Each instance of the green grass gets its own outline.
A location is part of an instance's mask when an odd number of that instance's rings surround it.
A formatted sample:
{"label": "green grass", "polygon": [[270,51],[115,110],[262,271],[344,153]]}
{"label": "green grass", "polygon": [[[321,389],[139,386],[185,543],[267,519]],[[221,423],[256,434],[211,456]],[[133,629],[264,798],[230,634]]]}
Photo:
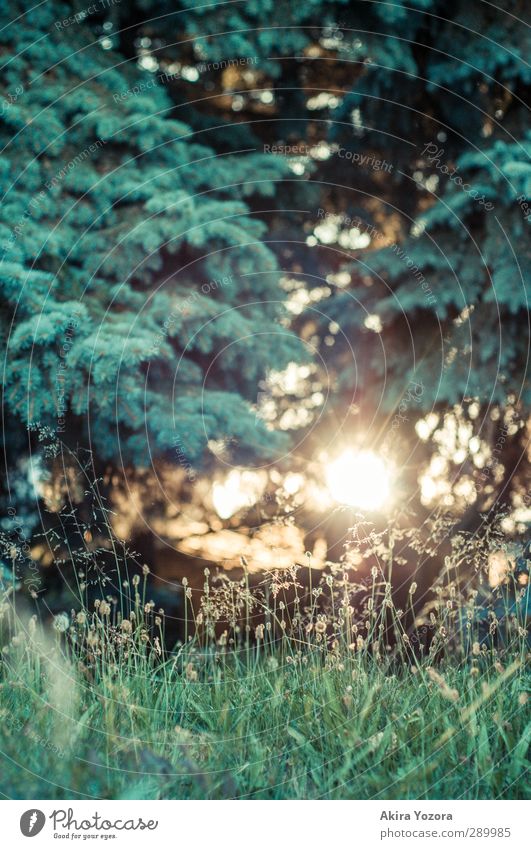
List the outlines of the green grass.
{"label": "green grass", "polygon": [[[287,621],[288,610],[275,602],[266,615],[280,626],[248,631],[234,624],[221,639],[207,620],[188,644],[165,656],[161,621],[137,594],[133,613],[124,626],[118,608],[83,611],[65,633],[52,633],[4,606],[6,637],[1,666],[0,703],[1,791],[7,798],[105,798],[402,799],[523,798],[529,795],[528,755],[531,732],[526,692],[524,639],[519,638],[501,653],[487,646],[466,652],[447,637],[417,661],[404,641],[392,651],[383,646],[381,623],[390,611],[372,587],[364,640],[359,639],[347,613],[339,614],[331,592],[333,612],[323,615],[307,609]],[[203,615],[222,617],[221,600],[234,597],[234,588],[225,583],[217,600],[212,588],[206,595]],[[237,606],[244,623],[256,615],[247,586],[238,585],[246,607]],[[394,611],[392,622],[398,637],[401,611]]]}

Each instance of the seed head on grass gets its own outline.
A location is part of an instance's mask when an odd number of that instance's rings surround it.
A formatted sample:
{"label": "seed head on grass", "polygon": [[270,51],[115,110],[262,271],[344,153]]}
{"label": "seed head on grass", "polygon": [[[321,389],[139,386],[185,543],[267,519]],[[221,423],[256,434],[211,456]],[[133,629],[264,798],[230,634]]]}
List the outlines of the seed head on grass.
{"label": "seed head on grass", "polygon": [[450,688],[443,676],[430,666],[427,671],[429,677],[437,686],[442,696],[446,699],[453,702],[458,701],[459,697],[459,692],[454,688]]}
{"label": "seed head on grass", "polygon": [[70,622],[67,614],[63,612],[55,616],[53,620],[53,627],[56,632],[60,633],[64,633],[68,630]]}
{"label": "seed head on grass", "polygon": [[185,672],[186,677],[189,682],[196,682],[198,679],[198,674],[193,664],[190,662],[186,665]]}

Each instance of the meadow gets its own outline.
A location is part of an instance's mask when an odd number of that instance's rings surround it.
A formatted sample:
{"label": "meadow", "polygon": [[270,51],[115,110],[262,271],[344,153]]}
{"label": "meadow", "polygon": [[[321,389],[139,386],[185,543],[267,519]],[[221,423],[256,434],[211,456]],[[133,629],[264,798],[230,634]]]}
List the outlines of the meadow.
{"label": "meadow", "polygon": [[[473,582],[459,583],[453,558],[423,613],[416,612],[416,584],[408,586],[408,610],[396,609],[388,579],[374,566],[364,584],[354,583],[350,574],[332,565],[307,595],[295,569],[265,575],[258,587],[251,587],[247,575],[239,582],[207,574],[199,607],[193,606],[191,588],[183,584],[185,639],[168,649],[165,612],[150,602],[150,575],[147,566],[113,594],[80,604],[79,609],[57,614],[50,625],[16,607],[12,591],[5,590],[2,611],[3,642],[0,693],[2,767],[0,791],[10,798],[239,799],[519,799],[529,794],[529,747],[531,732],[525,667],[530,655],[526,629],[528,589],[520,575],[509,572],[487,604]],[[361,591],[363,600],[358,610],[351,602]]]}

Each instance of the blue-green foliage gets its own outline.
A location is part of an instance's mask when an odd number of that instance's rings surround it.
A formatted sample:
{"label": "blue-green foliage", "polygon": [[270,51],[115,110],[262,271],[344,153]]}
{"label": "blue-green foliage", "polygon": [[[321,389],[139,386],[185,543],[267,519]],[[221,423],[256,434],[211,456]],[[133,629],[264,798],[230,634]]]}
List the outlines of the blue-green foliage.
{"label": "blue-green foliage", "polygon": [[[264,130],[256,128],[268,142],[309,144],[320,138],[330,145],[331,156],[307,167],[307,173],[323,190],[317,204],[309,192],[300,205],[314,214],[318,205],[334,213],[361,216],[368,228],[374,226],[382,234],[343,265],[353,280],[347,291],[335,289],[323,304],[325,315],[321,329],[321,353],[342,391],[357,386],[366,404],[373,398],[383,411],[391,409],[414,373],[427,387],[418,408],[458,401],[465,395],[489,393],[484,402],[503,402],[512,390],[529,403],[529,386],[521,394],[520,375],[529,339],[525,332],[530,263],[529,220],[522,203],[530,193],[530,138],[527,128],[526,87],[531,82],[529,29],[521,20],[521,3],[513,0],[501,7],[459,0],[400,0],[390,3],[319,0],[299,4],[253,0],[244,3],[214,2],[209,5],[139,0],[143,15],[160,17],[145,26],[145,32],[154,36],[155,55],[178,57],[184,30],[190,65],[240,56],[254,57],[255,91],[244,97],[246,116],[251,122],[261,115],[253,108],[255,92],[265,88],[273,93],[273,122]],[[301,249],[296,256],[297,271],[307,271],[303,284],[321,286],[338,262],[338,255],[316,248],[311,259]],[[370,155],[393,166],[387,171],[351,166],[334,145],[351,154]],[[379,316],[384,327],[380,335],[363,326],[368,312]],[[207,95],[214,76],[200,72],[195,91]],[[332,106],[324,96],[321,106],[307,106],[311,98],[331,91]],[[443,151],[436,161],[423,152],[428,143]],[[329,318],[342,329],[330,345]],[[288,215],[283,217],[280,232],[290,231]],[[351,348],[359,355],[354,365]]]}
{"label": "blue-green foliage", "polygon": [[[0,229],[2,317],[9,339],[7,401],[24,421],[55,420],[59,403],[56,377],[66,336],[70,344],[63,378],[68,409],[80,417],[90,414],[91,437],[102,456],[117,456],[117,420],[126,457],[145,463],[147,442],[155,453],[171,454],[171,440],[177,433],[189,457],[198,463],[208,439],[231,438],[242,454],[268,454],[276,441],[249,410],[266,367],[278,368],[301,355],[280,311],[279,264],[294,276],[304,271],[303,286],[323,286],[331,271],[348,270],[352,282],[323,301],[323,325],[310,331],[335,385],[349,397],[355,385],[365,401],[391,409],[412,376],[424,383],[418,409],[475,395],[500,404],[515,387],[524,401],[519,376],[527,355],[526,323],[530,253],[525,199],[529,200],[531,137],[526,129],[525,88],[529,83],[529,29],[518,22],[519,4],[513,0],[501,11],[490,5],[430,0],[378,3],[314,0],[307,2],[184,3],[137,0],[136,4],[113,4],[101,18],[57,29],[56,21],[86,7],[81,2],[45,5],[0,33],[3,46],[16,42],[18,53],[4,64],[0,177],[3,194]],[[317,207],[359,217],[382,234],[362,250],[335,252],[305,247]],[[286,157],[263,154],[262,142],[314,143],[319,138],[330,145],[331,157],[309,163],[304,178],[296,182]],[[237,114],[229,106],[236,94],[222,71],[204,71],[204,64],[241,58],[252,60]],[[164,85],[129,59],[145,35],[159,71],[187,67],[197,72]],[[333,153],[335,147],[389,161],[392,171],[355,167]],[[25,11],[22,3],[1,4],[3,25]],[[310,96],[333,91],[334,104],[308,108]],[[380,316],[381,335],[365,326],[366,313]],[[271,124],[267,124],[258,94],[268,90]],[[262,208],[272,209],[268,222],[278,241],[271,244]],[[424,150],[429,143],[443,152],[432,160]],[[279,210],[303,208],[306,219]],[[342,329],[330,342],[330,320]],[[102,18],[115,25],[104,37]],[[293,239],[280,259],[282,239]],[[211,287],[212,279],[230,281]]]}
{"label": "blue-green foliage", "polygon": [[[90,423],[90,443],[100,456],[146,464],[151,455],[173,457],[172,442],[177,435],[190,462],[201,464],[208,439],[229,439],[240,456],[268,456],[281,439],[257,422],[252,407],[259,382],[268,368],[280,368],[302,355],[298,341],[284,326],[277,259],[264,242],[267,225],[250,211],[246,199],[274,194],[274,181],[286,173],[283,161],[258,153],[248,157],[218,156],[179,116],[159,80],[117,52],[103,49],[89,19],[61,27],[56,24],[84,5],[47,3],[28,13],[25,3],[0,3],[0,43],[2,47],[0,190],[0,285],[2,333],[9,337],[5,370],[7,408],[20,422],[57,425],[63,439],[78,442],[80,422]],[[68,415],[81,417],[69,431]]]}
{"label": "blue-green foliage", "polygon": [[[412,377],[424,383],[421,406],[430,409],[435,402],[456,403],[465,396],[478,396],[482,402],[503,404],[512,391],[527,405],[531,400],[530,385],[520,386],[528,345],[527,319],[531,259],[529,200],[531,191],[531,134],[526,128],[525,95],[531,78],[527,60],[531,43],[528,27],[517,21],[518,3],[511,3],[502,10],[483,4],[426,2],[416,6],[430,14],[377,3],[362,22],[361,8],[372,4],[351,4],[338,55],[356,54],[362,64],[349,94],[341,99],[332,116],[341,122],[352,119],[354,134],[337,123],[331,138],[359,152],[373,151],[393,164],[393,175],[383,181],[378,173],[367,189],[383,201],[377,217],[365,207],[364,222],[381,230],[384,217],[402,214],[401,236],[384,234],[388,247],[380,248],[382,235],[373,238],[368,249],[355,252],[355,261],[347,264],[353,283],[348,292],[330,299],[330,311],[348,337],[357,344],[367,367],[355,376],[366,399],[382,400],[384,410],[396,404],[397,392],[382,392],[382,386],[405,386]],[[345,389],[354,384],[353,366],[338,340],[339,381]],[[384,326],[381,335],[362,328],[367,313],[378,314]],[[380,5],[389,15],[385,24],[378,20]],[[353,294],[360,306],[354,307]]]}

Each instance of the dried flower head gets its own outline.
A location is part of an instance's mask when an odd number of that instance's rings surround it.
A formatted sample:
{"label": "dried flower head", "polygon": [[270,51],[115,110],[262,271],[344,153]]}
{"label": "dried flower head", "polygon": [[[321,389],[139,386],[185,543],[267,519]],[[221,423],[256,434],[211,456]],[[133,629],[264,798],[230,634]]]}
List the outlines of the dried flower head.
{"label": "dried flower head", "polygon": [[188,681],[193,682],[197,681],[199,675],[190,661],[186,666],[185,671],[186,677]]}
{"label": "dried flower head", "polygon": [[431,667],[427,669],[428,677],[437,685],[442,696],[450,701],[457,701],[459,698],[459,694],[457,690],[449,687],[443,676],[439,674],[436,670]]}
{"label": "dried flower head", "polygon": [[70,624],[68,615],[63,612],[54,617],[53,622],[53,627],[56,632],[61,633],[66,632]]}

